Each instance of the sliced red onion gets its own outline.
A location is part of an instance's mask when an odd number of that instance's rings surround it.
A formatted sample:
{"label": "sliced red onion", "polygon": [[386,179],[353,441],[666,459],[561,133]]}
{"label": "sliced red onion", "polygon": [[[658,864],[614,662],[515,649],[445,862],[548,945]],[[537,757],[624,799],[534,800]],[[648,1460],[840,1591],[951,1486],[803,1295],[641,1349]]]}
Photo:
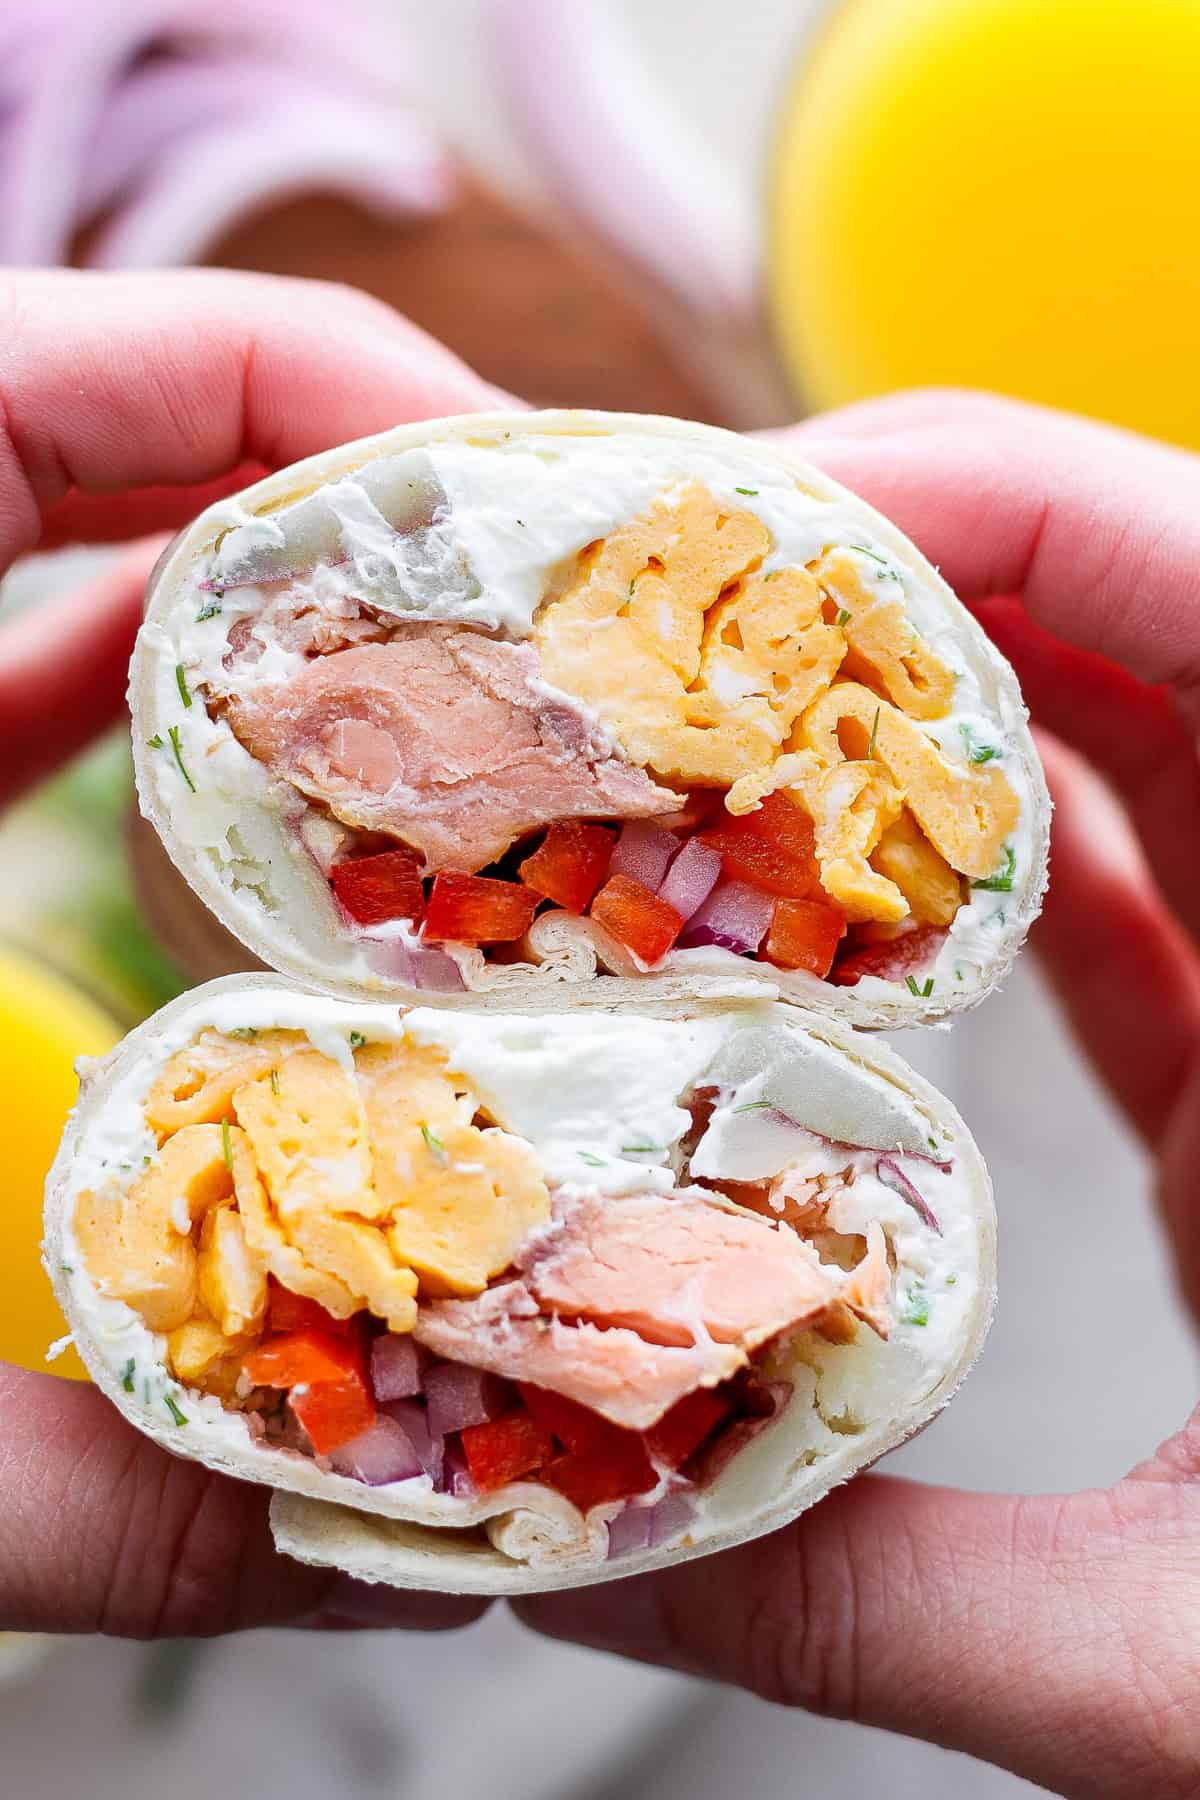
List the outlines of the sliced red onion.
{"label": "sliced red onion", "polygon": [[374,1339],[371,1351],[371,1379],[376,1400],[380,1403],[414,1397],[421,1393],[423,1376],[431,1355],[415,1342],[410,1334],[386,1333]]}
{"label": "sliced red onion", "polygon": [[414,1478],[422,1474],[423,1466],[405,1429],[385,1413],[381,1413],[371,1427],[330,1455],[331,1466],[339,1473],[373,1487]]}
{"label": "sliced red onion", "polygon": [[696,838],[691,838],[683,847],[673,861],[666,876],[658,890],[659,897],[676,911],[687,923],[710,894],[721,875],[722,861],[720,854]]}
{"label": "sliced red onion", "polygon": [[716,945],[741,955],[757,950],[769,928],[775,900],[745,883],[730,879],[721,879],[687,924],[678,941],[678,947]]}
{"label": "sliced red onion", "polygon": [[607,1557],[611,1559],[649,1548],[651,1543],[652,1508],[645,1506],[637,1506],[627,1503],[619,1513],[609,1522]]}
{"label": "sliced red onion", "polygon": [[464,1451],[456,1438],[446,1442],[442,1476],[437,1485],[439,1491],[461,1498],[472,1498],[476,1492]]}
{"label": "sliced red onion", "polygon": [[695,1510],[694,1492],[690,1489],[675,1489],[663,1497],[650,1511],[650,1546],[657,1548],[675,1537],[691,1523]]}
{"label": "sliced red onion", "polygon": [[449,954],[435,947],[409,943],[399,936],[392,938],[368,938],[362,939],[371,945],[371,962],[375,972],[423,991],[434,992],[462,992],[466,988],[461,971]]}
{"label": "sliced red onion", "polygon": [[514,1391],[509,1383],[483,1370],[452,1362],[434,1363],[425,1374],[424,1387],[427,1404],[427,1423],[432,1435],[442,1436],[495,1418],[515,1405]]}
{"label": "sliced red onion", "polygon": [[653,893],[659,889],[672,858],[679,849],[679,839],[649,820],[627,821],[622,827],[614,848],[609,870],[610,875],[620,874],[640,882]]}
{"label": "sliced red onion", "polygon": [[876,1166],[877,1176],[883,1184],[899,1194],[914,1210],[926,1225],[940,1236],[941,1228],[934,1213],[915,1186],[891,1156],[880,1156]]}
{"label": "sliced red onion", "polygon": [[444,1443],[441,1437],[433,1434],[430,1429],[425,1409],[416,1399],[402,1399],[386,1403],[381,1411],[400,1426],[408,1439],[421,1470],[431,1478],[435,1487],[439,1487],[443,1477],[444,1455]]}

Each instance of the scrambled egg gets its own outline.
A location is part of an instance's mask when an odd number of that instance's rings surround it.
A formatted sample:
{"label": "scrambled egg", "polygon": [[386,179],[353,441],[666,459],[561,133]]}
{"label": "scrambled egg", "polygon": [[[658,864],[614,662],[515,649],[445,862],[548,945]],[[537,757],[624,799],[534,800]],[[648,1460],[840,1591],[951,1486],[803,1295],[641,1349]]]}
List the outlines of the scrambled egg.
{"label": "scrambled egg", "polygon": [[917,634],[905,613],[899,573],[868,548],[831,547],[808,567],[761,571],[773,543],[768,527],[750,510],[722,506],[702,485],[691,484],[583,553],[574,580],[535,621],[535,641],[545,677],[591,706],[633,762],[676,784],[724,786],[730,813],[752,812],[769,792],[782,788],[812,816],[821,884],[850,920],[950,924],[962,899],[962,878],[993,874],[1019,814],[1019,799],[999,768],[953,763],[916,721],[945,717],[954,702],[955,675]]}
{"label": "scrambled egg", "polygon": [[531,1145],[499,1128],[476,1124],[477,1102],[437,1049],[398,1044],[360,1048],[353,1075],[293,1032],[264,1032],[240,1041],[208,1031],[171,1059],[147,1097],[146,1118],[163,1141],[157,1157],[125,1192],[115,1183],[80,1197],[74,1225],[81,1252],[100,1293],[129,1303],[151,1329],[167,1336],[167,1359],[178,1378],[216,1388],[228,1385],[244,1352],[263,1332],[269,1275],[341,1318],[367,1308],[397,1332],[413,1328],[418,1294],[473,1296],[507,1266],[528,1232],[549,1217],[550,1199]]}

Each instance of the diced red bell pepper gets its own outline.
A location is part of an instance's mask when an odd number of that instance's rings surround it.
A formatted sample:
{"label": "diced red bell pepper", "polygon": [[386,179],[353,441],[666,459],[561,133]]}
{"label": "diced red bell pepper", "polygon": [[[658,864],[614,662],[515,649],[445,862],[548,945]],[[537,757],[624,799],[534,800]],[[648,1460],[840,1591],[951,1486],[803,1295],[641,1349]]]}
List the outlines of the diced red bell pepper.
{"label": "diced red bell pepper", "polygon": [[804,969],[819,977],[825,977],[832,966],[838,944],[846,933],[846,919],[839,909],[815,900],[792,898],[782,898],[776,901],[769,930],[760,955],[775,965],[787,969]]}
{"label": "diced red bell pepper", "polygon": [[345,912],[358,924],[368,926],[403,918],[417,920],[422,916],[425,904],[419,860],[415,852],[405,849],[396,849],[375,855],[349,859],[334,865],[329,876],[335,897]]}
{"label": "diced red bell pepper", "polygon": [[627,876],[616,875],[609,878],[592,903],[590,916],[600,924],[621,944],[648,965],[656,963],[667,953],[685,924],[679,913],[641,883]]}
{"label": "diced red bell pepper", "polygon": [[358,1374],[346,1380],[317,1382],[291,1394],[290,1404],[318,1454],[326,1456],[370,1428],[376,1420],[376,1408],[366,1381]]}
{"label": "diced red bell pepper", "polygon": [[355,1324],[352,1319],[338,1320],[313,1299],[294,1293],[272,1276],[268,1278],[268,1322],[272,1332],[291,1332],[307,1329],[315,1329],[341,1337],[352,1336]]}
{"label": "diced red bell pepper", "polygon": [[629,1434],[635,1439],[632,1447],[615,1456],[605,1455],[582,1456],[569,1452],[555,1458],[544,1467],[541,1478],[585,1513],[597,1505],[650,1491],[656,1485],[657,1475],[635,1434]]}
{"label": "diced red bell pepper", "polygon": [[539,847],[518,866],[519,879],[536,893],[575,913],[584,911],[607,873],[615,842],[613,831],[601,825],[569,820],[552,824]]}
{"label": "diced red bell pepper", "polygon": [[631,1447],[639,1448],[640,1438],[638,1433],[616,1425],[592,1409],[565,1396],[529,1383],[518,1383],[522,1399],[535,1420],[558,1439],[565,1449],[579,1456],[616,1455]]}
{"label": "diced red bell pepper", "polygon": [[361,1348],[353,1339],[312,1326],[268,1337],[246,1356],[243,1366],[248,1377],[256,1385],[287,1388],[297,1385],[344,1381],[362,1375],[363,1359]]}
{"label": "diced red bell pepper", "polygon": [[442,872],[435,877],[428,902],[423,934],[427,941],[475,944],[512,941],[524,935],[532,922],[540,897],[519,883],[453,872]]}
{"label": "diced red bell pepper", "polygon": [[645,1435],[645,1446],[656,1460],[674,1469],[679,1468],[732,1410],[732,1402],[717,1390],[699,1389],[677,1402]]}
{"label": "diced red bell pepper", "polygon": [[824,897],[815,850],[813,822],[806,812],[779,791],[766,795],[758,811],[736,816],[725,814],[699,835],[702,841],[720,853],[727,874],[780,897],[820,899]]}
{"label": "diced red bell pepper", "polygon": [[540,1469],[555,1454],[551,1433],[522,1408],[503,1415],[499,1418],[462,1429],[460,1439],[472,1480],[480,1493],[486,1493]]}
{"label": "diced red bell pepper", "polygon": [[829,978],[836,985],[853,986],[867,974],[896,982],[926,967],[934,958],[946,934],[944,928],[926,924],[887,940],[875,942],[854,949],[835,963]]}

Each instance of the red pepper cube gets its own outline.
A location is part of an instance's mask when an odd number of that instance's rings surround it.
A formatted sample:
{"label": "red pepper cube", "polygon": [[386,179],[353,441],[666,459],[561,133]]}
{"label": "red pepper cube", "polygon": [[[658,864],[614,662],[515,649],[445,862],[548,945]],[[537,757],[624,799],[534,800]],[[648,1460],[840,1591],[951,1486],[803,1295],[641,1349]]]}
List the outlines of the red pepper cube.
{"label": "red pepper cube", "polygon": [[584,1514],[597,1505],[648,1492],[656,1486],[658,1479],[650,1460],[632,1432],[633,1445],[615,1454],[578,1455],[569,1452],[556,1458],[544,1468],[542,1479],[569,1500]]}
{"label": "red pepper cube", "polygon": [[522,1408],[493,1420],[462,1429],[460,1439],[472,1480],[479,1492],[486,1493],[540,1469],[554,1454],[552,1435]]}
{"label": "red pepper cube", "polygon": [[361,1376],[363,1359],[360,1346],[353,1339],[312,1326],[270,1336],[245,1357],[243,1367],[249,1379],[256,1385],[290,1388],[296,1385],[343,1381]]}
{"label": "red pepper cube", "polygon": [[605,826],[570,820],[552,824],[539,847],[518,866],[519,879],[536,893],[575,913],[583,913],[607,873],[615,842],[615,834]]}
{"label": "red pepper cube", "polygon": [[539,900],[538,895],[518,883],[446,871],[434,877],[422,935],[426,941],[476,944],[513,941],[524,935],[532,922]]}
{"label": "red pepper cube", "polygon": [[328,1455],[375,1424],[376,1408],[367,1384],[360,1376],[345,1380],[316,1382],[292,1392],[290,1399],[292,1409],[319,1455]]}
{"label": "red pepper cube", "polygon": [[711,1389],[699,1389],[677,1402],[643,1437],[646,1447],[655,1460],[674,1469],[679,1468],[711,1434],[732,1410],[732,1403],[719,1392]]}
{"label": "red pepper cube", "polygon": [[627,876],[615,875],[606,882],[593,901],[590,915],[621,944],[648,966],[657,963],[671,947],[685,923],[679,913],[641,883]]}
{"label": "red pepper cube", "polygon": [[295,1293],[271,1275],[268,1279],[268,1319],[270,1330],[276,1334],[314,1328],[344,1338],[353,1334],[353,1321],[349,1319],[336,1319],[315,1300]]}
{"label": "red pepper cube", "polygon": [[783,897],[822,899],[824,895],[815,853],[815,838],[812,818],[780,791],[767,795],[757,811],[737,816],[723,814],[718,822],[699,834],[701,841],[721,854],[726,873],[763,891]]}
{"label": "red pepper cube", "polygon": [[846,935],[846,918],[837,908],[808,899],[783,898],[776,901],[767,938],[760,954],[775,965],[787,969],[802,969],[822,978],[829,974],[839,942]]}
{"label": "red pepper cube", "polygon": [[884,980],[899,981],[924,969],[933,961],[946,935],[944,928],[927,924],[897,935],[891,939],[870,943],[851,951],[834,966],[830,978],[835,985],[852,986],[869,974]]}
{"label": "red pepper cube", "polygon": [[359,925],[370,926],[396,919],[421,919],[425,904],[419,860],[415,852],[404,848],[369,856],[351,859],[335,864],[330,875],[333,892],[341,908]]}
{"label": "red pepper cube", "polygon": [[640,1446],[639,1434],[614,1424],[592,1409],[567,1397],[533,1384],[521,1382],[518,1386],[523,1401],[535,1420],[558,1439],[568,1451],[580,1456],[615,1455]]}

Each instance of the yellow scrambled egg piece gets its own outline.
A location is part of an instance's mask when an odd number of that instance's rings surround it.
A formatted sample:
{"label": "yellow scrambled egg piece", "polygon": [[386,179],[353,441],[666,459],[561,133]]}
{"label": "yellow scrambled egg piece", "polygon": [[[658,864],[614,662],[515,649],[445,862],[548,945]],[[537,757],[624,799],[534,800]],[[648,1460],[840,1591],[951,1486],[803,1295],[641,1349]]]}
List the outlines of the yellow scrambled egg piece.
{"label": "yellow scrambled egg piece", "polygon": [[468,1089],[448,1075],[443,1055],[431,1046],[368,1046],[356,1059],[365,1090],[376,1190],[386,1209],[388,1238],[395,1255],[418,1272],[423,1290],[436,1295],[473,1295],[508,1266],[523,1239],[550,1215],[549,1194],[530,1145],[496,1127],[478,1128],[471,1122],[477,1106]]}
{"label": "yellow scrambled egg piece", "polygon": [[216,1390],[232,1386],[241,1355],[262,1335],[270,1276],[342,1319],[366,1308],[399,1332],[415,1324],[417,1287],[430,1294],[475,1295],[508,1266],[527,1233],[550,1217],[550,1198],[531,1145],[498,1128],[476,1125],[477,1101],[437,1050],[408,1044],[368,1046],[357,1051],[354,1073],[312,1048],[301,1033],[263,1033],[251,1044],[208,1031],[175,1057],[151,1090],[146,1117],[160,1132],[172,1109],[226,1107],[221,1122],[186,1123],[167,1135],[156,1159],[124,1193],[115,1182],[78,1200],[74,1224],[82,1256],[100,1291],[133,1307],[151,1329],[167,1334],[167,1359],[177,1378]]}
{"label": "yellow scrambled egg piece", "polygon": [[659,499],[645,517],[615,531],[582,559],[578,579],[535,621],[535,642],[543,675],[593,709],[633,761],[667,780],[685,784],[726,784],[771,760],[807,704],[830,682],[846,650],[845,634],[823,619],[821,590],[802,567],[762,574],[759,566],[772,547],[771,533],[752,511],[722,506],[706,489],[692,483],[671,500]]}
{"label": "yellow scrambled egg piece", "polygon": [[786,788],[812,817],[822,886],[851,921],[950,923],[962,899],[961,875],[979,879],[995,872],[1020,807],[1001,770],[953,764],[915,721],[944,717],[952,708],[956,675],[921,638],[906,615],[899,572],[865,546],[831,547],[809,566],[762,571],[773,545],[772,533],[751,509],[724,505],[697,482],[659,500],[644,514],[583,553],[574,581],[535,620],[535,643],[545,677],[595,710],[633,762],[678,785],[724,785],[729,812],[750,812],[774,789]]}

